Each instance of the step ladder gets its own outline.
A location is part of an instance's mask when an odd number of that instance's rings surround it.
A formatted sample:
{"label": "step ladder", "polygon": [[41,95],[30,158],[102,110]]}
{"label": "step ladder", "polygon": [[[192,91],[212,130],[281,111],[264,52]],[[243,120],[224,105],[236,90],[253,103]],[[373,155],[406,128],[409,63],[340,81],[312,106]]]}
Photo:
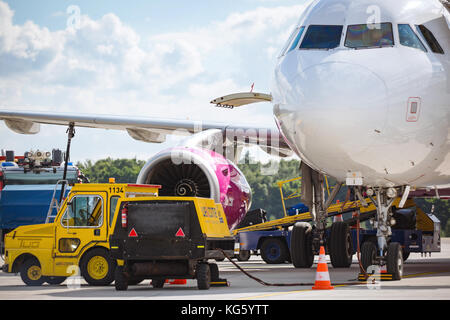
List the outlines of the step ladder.
{"label": "step ladder", "polygon": [[[62,184],[61,185],[61,194],[64,195],[68,185],[68,180],[58,180],[56,184],[55,185],[52,197],[47,215],[45,222],[46,224],[51,222],[50,221],[50,220],[56,218],[56,216],[59,211],[60,207],[60,203],[58,201],[56,197],[56,192],[58,188],[58,185]],[[54,216],[53,214],[53,210],[56,209],[56,213]]]}

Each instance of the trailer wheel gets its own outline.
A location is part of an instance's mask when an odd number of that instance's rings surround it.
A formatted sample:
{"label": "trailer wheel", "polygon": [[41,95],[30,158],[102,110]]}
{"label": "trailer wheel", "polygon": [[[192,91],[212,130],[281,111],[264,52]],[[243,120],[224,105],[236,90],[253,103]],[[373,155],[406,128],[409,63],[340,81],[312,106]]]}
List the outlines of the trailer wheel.
{"label": "trailer wheel", "polygon": [[312,229],[310,224],[306,223],[296,223],[293,228],[291,235],[291,257],[294,267],[299,268],[309,268],[312,266],[314,259],[314,255],[312,249]]}
{"label": "trailer wheel", "polygon": [[210,287],[211,277],[211,273],[210,266],[206,263],[198,263],[197,266],[196,274],[197,280],[197,286],[199,290],[208,290]]}
{"label": "trailer wheel", "polygon": [[387,254],[387,272],[393,276],[393,280],[400,280],[402,279],[403,269],[403,263],[402,248],[399,242],[391,242],[388,247]]}
{"label": "trailer wheel", "polygon": [[21,265],[20,270],[20,274],[21,278],[26,285],[31,286],[40,286],[45,282],[45,278],[42,274],[41,266],[38,260],[34,258],[29,258]]}
{"label": "trailer wheel", "polygon": [[349,227],[347,223],[342,221],[340,222],[336,222],[332,224],[330,233],[329,242],[329,248],[331,263],[334,268],[347,268],[351,266],[352,262],[353,252],[353,248],[352,239]]}
{"label": "trailer wheel", "polygon": [[210,271],[210,275],[212,283],[213,282],[220,280],[219,275],[219,269],[217,264],[215,263],[209,263]]}
{"label": "trailer wheel", "polygon": [[279,264],[284,263],[287,259],[288,253],[288,249],[285,243],[281,239],[277,238],[268,238],[263,241],[261,248],[261,256],[264,261],[268,264]]}
{"label": "trailer wheel", "polygon": [[237,260],[242,262],[247,261],[249,260],[251,255],[250,250],[240,250],[238,255],[237,256]]}
{"label": "trailer wheel", "polygon": [[404,248],[403,248],[402,252],[403,258],[404,263],[408,258],[410,254],[410,251],[408,251]]}
{"label": "trailer wheel", "polygon": [[154,289],[155,288],[163,288],[163,287],[165,283],[166,279],[156,278],[157,279],[152,279],[151,283]]}
{"label": "trailer wheel", "polygon": [[80,265],[81,273],[84,278],[90,285],[97,286],[106,286],[111,284],[114,280],[116,264],[114,260],[110,257],[109,252],[104,249],[100,248],[95,248],[94,250],[88,251],[82,259]]}
{"label": "trailer wheel", "polygon": [[115,270],[115,287],[117,291],[126,291],[128,288],[128,278],[124,272],[124,270],[123,266],[117,266]]}
{"label": "trailer wheel", "polygon": [[377,253],[376,251],[377,249],[375,244],[371,241],[365,241],[361,246],[361,262],[362,266],[367,273],[368,266],[374,265]]}

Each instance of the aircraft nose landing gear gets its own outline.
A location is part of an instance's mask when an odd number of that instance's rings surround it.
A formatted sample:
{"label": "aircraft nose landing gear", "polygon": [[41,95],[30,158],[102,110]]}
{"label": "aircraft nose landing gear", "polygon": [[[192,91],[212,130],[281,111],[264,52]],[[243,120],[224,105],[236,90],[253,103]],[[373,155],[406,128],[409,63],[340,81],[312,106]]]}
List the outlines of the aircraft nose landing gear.
{"label": "aircraft nose landing gear", "polygon": [[[394,221],[391,207],[397,194],[394,188],[379,188],[375,190],[371,189],[366,191],[377,210],[376,218],[374,222],[374,226],[377,230],[376,238],[377,242],[365,241],[361,247],[361,262],[363,270],[358,279],[366,281],[368,276],[378,277],[382,280],[401,280],[403,273],[403,255],[400,243],[390,241],[392,233],[391,226],[396,223]],[[387,269],[383,270],[384,266]]]}

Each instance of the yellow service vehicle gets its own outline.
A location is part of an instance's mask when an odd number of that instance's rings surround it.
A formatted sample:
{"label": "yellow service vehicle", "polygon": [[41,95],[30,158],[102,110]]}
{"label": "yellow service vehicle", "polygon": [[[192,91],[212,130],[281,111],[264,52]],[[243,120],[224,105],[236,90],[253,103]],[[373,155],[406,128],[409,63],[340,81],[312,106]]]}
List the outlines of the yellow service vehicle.
{"label": "yellow service vehicle", "polygon": [[152,285],[156,288],[161,288],[167,279],[197,279],[197,285],[199,289],[206,290],[212,285],[227,285],[227,280],[219,278],[219,270],[216,263],[208,263],[208,259],[224,259],[225,255],[232,256],[234,252],[234,239],[230,232],[222,205],[217,203],[212,199],[189,197],[155,197],[153,198],[135,198],[121,199],[119,206],[121,216],[116,215],[114,226],[110,239],[112,257],[116,259],[118,266],[115,272],[115,286],[117,290],[126,290],[130,284],[134,284],[144,279],[152,279]]}
{"label": "yellow service vehicle", "polygon": [[121,198],[152,197],[157,197],[160,186],[154,185],[119,184],[111,183],[109,184],[75,184],[61,207],[52,223],[24,226],[18,227],[5,236],[5,264],[2,268],[3,272],[14,273],[20,273],[22,279],[27,285],[36,286],[41,285],[46,282],[50,284],[59,284],[79,270],[84,279],[91,285],[108,285],[114,281],[116,262],[110,255],[109,236],[113,229],[112,223],[117,212],[116,207]]}

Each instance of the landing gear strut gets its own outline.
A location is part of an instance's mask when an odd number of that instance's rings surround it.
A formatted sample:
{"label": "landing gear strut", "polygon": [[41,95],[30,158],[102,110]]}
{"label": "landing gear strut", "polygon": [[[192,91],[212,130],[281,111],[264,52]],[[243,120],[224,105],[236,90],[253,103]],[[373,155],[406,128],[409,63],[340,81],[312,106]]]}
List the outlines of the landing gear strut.
{"label": "landing gear strut", "polygon": [[392,233],[391,226],[395,224],[395,220],[393,219],[392,206],[393,203],[397,194],[395,189],[391,188],[378,188],[376,189],[368,189],[367,193],[377,210],[376,218],[374,222],[374,226],[377,230],[377,243],[369,243],[361,247],[362,263],[365,272],[371,265],[380,267],[381,268],[385,266],[388,274],[392,276],[392,280],[399,280],[402,278],[403,270],[403,259],[402,248],[400,243],[390,241]]}
{"label": "landing gear strut", "polygon": [[[298,268],[310,268],[314,260],[314,255],[318,254],[321,246],[327,247],[326,230],[328,215],[327,210],[332,203],[342,187],[342,183],[338,183],[326,201],[325,200],[324,177],[322,174],[314,170],[302,162],[300,169],[302,173],[302,201],[310,208],[310,212],[313,218],[314,225],[304,222],[295,223],[291,236],[291,256],[293,265]],[[335,265],[341,267],[348,266],[348,259],[343,259],[346,261],[340,261]],[[340,231],[348,231],[348,228],[334,228]],[[347,239],[345,235],[343,237],[335,235],[335,237]],[[342,249],[340,246],[338,249]]]}

